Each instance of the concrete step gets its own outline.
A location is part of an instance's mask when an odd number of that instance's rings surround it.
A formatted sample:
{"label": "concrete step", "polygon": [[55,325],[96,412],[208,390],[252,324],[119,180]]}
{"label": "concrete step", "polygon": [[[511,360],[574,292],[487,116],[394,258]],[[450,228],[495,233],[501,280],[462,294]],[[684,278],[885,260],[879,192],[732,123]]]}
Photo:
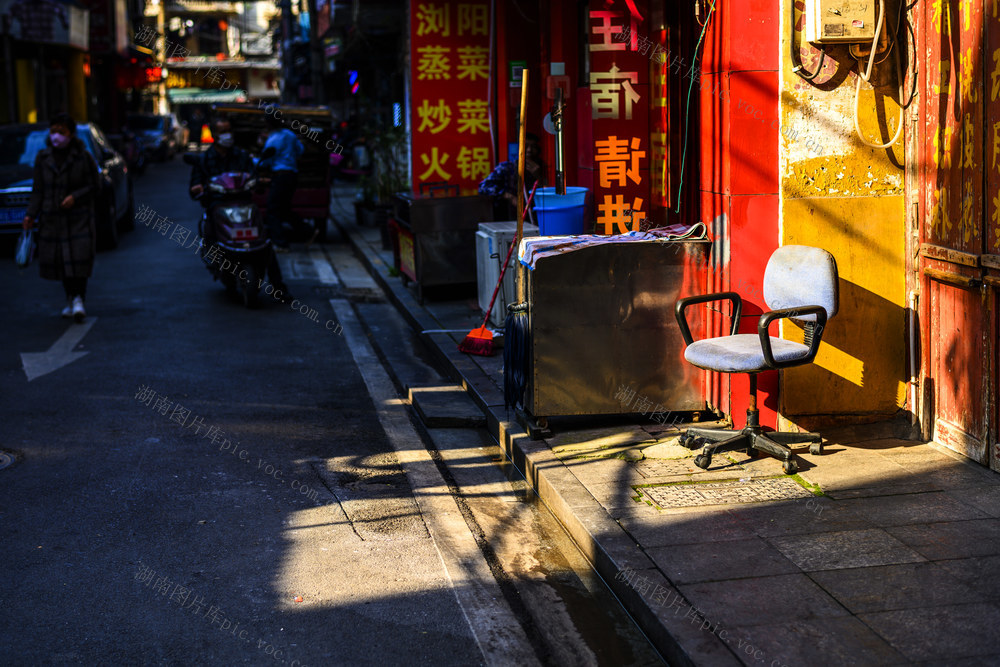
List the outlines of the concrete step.
{"label": "concrete step", "polygon": [[466,390],[461,385],[436,385],[434,386],[412,386],[408,388],[408,396],[411,403],[425,425],[430,428],[486,427],[486,418],[482,410],[469,396]]}

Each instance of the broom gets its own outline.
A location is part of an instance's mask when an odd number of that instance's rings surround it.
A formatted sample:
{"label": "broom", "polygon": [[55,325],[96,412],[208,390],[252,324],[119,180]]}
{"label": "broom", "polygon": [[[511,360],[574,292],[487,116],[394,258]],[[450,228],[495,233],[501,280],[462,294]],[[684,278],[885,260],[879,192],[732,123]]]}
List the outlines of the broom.
{"label": "broom", "polygon": [[[522,403],[527,383],[528,357],[531,343],[529,331],[523,267],[518,266],[517,297],[519,303],[508,305],[508,314],[505,322],[504,337],[504,383],[505,407],[516,406]],[[524,67],[521,94],[519,131],[518,191],[519,205],[517,211],[521,212],[521,199],[524,195],[524,155],[526,132],[526,104],[529,70]],[[523,215],[519,215],[517,223],[517,241],[521,238],[523,231]]]}
{"label": "broom", "polygon": [[[520,114],[519,119],[519,143],[518,166],[517,203],[517,230],[512,247],[519,242],[523,232],[524,207],[524,173],[526,126],[526,101],[528,81],[528,69],[522,69]],[[492,333],[485,329],[486,320],[484,320],[483,326],[472,331],[462,342],[459,346],[460,351],[483,355],[488,355],[492,353]],[[497,294],[494,290],[494,299]],[[490,315],[487,311],[487,320]],[[504,267],[508,266],[506,261]]]}
{"label": "broom", "polygon": [[[492,356],[494,351],[492,330],[485,328],[491,314],[513,251],[519,240],[516,236],[512,241],[500,272],[499,277],[487,309],[482,325],[472,330],[459,345],[458,349],[464,353],[482,356]],[[536,181],[527,200],[522,218],[530,206],[537,185]]]}

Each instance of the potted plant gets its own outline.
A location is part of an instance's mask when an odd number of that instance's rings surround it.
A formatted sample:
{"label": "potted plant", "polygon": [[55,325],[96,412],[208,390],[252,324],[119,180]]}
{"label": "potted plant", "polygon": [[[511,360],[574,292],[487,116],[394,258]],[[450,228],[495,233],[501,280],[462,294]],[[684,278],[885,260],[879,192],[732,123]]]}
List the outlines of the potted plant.
{"label": "potted plant", "polygon": [[393,210],[393,195],[408,189],[408,178],[406,156],[406,131],[402,128],[391,127],[386,129],[379,129],[369,135],[373,166],[371,175],[366,177],[362,183],[362,215],[367,223],[375,224],[381,231],[383,247],[389,248],[387,222]]}

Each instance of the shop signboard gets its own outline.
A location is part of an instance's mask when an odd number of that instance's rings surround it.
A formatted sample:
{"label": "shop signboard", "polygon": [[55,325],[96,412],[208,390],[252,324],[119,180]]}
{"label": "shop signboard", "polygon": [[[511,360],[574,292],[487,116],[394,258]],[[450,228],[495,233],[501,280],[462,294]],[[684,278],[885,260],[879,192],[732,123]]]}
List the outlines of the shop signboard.
{"label": "shop signboard", "polygon": [[457,185],[461,195],[476,194],[480,181],[490,173],[494,159],[492,146],[489,104],[490,58],[490,0],[434,0],[426,2],[415,0],[411,6],[411,163],[413,192],[420,192],[421,184],[439,182]]}
{"label": "shop signboard", "polygon": [[588,48],[590,60],[590,105],[592,116],[593,144],[590,148],[593,156],[594,210],[596,233],[609,235],[638,230],[640,221],[649,216],[651,202],[649,165],[651,152],[649,122],[651,103],[650,68],[657,34],[650,24],[646,0],[591,0],[588,15]]}

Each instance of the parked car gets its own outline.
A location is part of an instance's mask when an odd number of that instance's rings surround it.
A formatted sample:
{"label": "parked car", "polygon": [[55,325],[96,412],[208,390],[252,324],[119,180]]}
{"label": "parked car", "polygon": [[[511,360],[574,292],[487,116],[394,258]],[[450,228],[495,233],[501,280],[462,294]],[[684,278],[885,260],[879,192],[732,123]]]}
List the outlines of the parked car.
{"label": "parked car", "polygon": [[[30,200],[33,180],[33,172],[36,155],[44,146],[50,128],[43,124],[17,124],[0,126],[0,234],[20,234],[22,222]],[[100,247],[109,249],[117,246],[120,232],[134,228],[134,202],[132,182],[123,158],[111,145],[101,130],[93,123],[82,123],[77,125],[77,135],[99,165],[101,190],[97,200],[98,242]]]}
{"label": "parked car", "polygon": [[182,127],[174,114],[159,115],[147,114],[132,114],[127,117],[125,125],[137,138],[141,147],[151,159],[162,161],[169,160],[180,150],[184,147]]}

